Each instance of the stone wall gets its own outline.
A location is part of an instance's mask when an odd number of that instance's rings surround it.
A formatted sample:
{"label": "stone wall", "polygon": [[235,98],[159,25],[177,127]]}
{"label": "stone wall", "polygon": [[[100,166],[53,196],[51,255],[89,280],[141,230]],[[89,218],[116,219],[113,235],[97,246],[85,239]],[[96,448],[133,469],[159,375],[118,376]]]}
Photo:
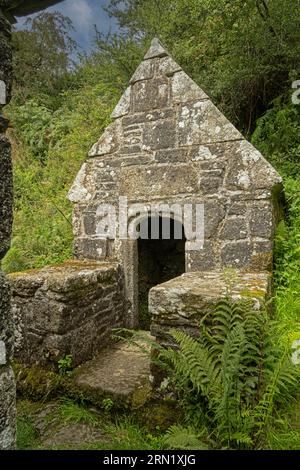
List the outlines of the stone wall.
{"label": "stone wall", "polygon": [[13,293],[12,304],[16,331],[15,336],[15,356],[16,360],[26,364],[57,364],[57,361],[67,355],[72,355],[74,366],[78,365],[90,359],[102,348],[110,342],[112,328],[124,326],[124,285],[122,273],[120,267],[117,263],[98,263],[70,261],[60,265],[9,275]]}
{"label": "stone wall", "polygon": [[[11,50],[10,45],[11,25],[3,15],[0,2],[0,263],[9,248],[10,244],[12,221],[12,174],[11,151],[10,145],[5,133],[8,123],[2,114],[2,107],[9,102],[11,91]],[[13,327],[11,319],[10,302],[10,292],[9,285],[1,271],[0,273],[0,449],[10,449],[14,447],[15,443],[15,385],[14,378],[11,366],[11,361],[13,350]]]}
{"label": "stone wall", "polygon": [[[254,148],[214,105],[206,94],[181,68],[168,54],[158,40],[154,39],[149,50],[131,79],[128,87],[112,115],[114,122],[108,126],[98,142],[94,144],[69,193],[70,200],[74,202],[75,255],[80,258],[103,259],[115,257],[124,265],[128,301],[131,305],[131,324],[135,325],[138,277],[136,270],[137,258],[137,248],[132,241],[101,239],[100,231],[103,215],[99,210],[100,204],[109,204],[118,209],[118,196],[126,196],[129,204],[140,203],[146,213],[151,204],[178,204],[182,209],[185,203],[204,204],[204,246],[202,250],[186,251],[186,271],[193,272],[198,271],[221,270],[225,267],[255,271],[272,270],[274,229],[280,216],[280,199],[282,192],[281,178],[258,150]],[[127,224],[131,223],[130,214],[127,214]]]}
{"label": "stone wall", "polygon": [[199,331],[198,323],[205,315],[213,310],[219,300],[224,298],[227,293],[235,302],[242,299],[251,299],[253,303],[253,308],[259,311],[270,297],[271,291],[271,273],[245,272],[236,271],[231,282],[234,284],[231,290],[228,290],[228,283],[223,272],[213,271],[205,272],[186,273],[169,281],[152,288],[149,294],[149,309],[152,316],[151,333],[162,346],[169,346],[173,344],[172,340],[168,332],[172,329],[179,329],[196,337]]}

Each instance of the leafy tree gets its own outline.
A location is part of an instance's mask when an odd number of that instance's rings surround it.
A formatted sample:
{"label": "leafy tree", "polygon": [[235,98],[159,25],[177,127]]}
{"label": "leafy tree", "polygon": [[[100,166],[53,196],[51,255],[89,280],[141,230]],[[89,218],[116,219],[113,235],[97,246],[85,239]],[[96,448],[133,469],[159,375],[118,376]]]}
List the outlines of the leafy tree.
{"label": "leafy tree", "polygon": [[300,31],[298,26],[300,21],[300,1],[286,0],[282,2],[274,0],[126,0],[111,0],[107,9],[110,14],[115,17],[127,36],[143,42],[157,34],[190,75],[210,94],[231,120],[247,135],[254,130],[256,119],[264,113],[270,103],[287,89],[300,72]]}
{"label": "leafy tree", "polygon": [[15,100],[20,103],[24,103],[28,99],[36,98],[38,96],[48,102],[53,102],[65,85],[74,63],[70,55],[76,51],[76,44],[69,34],[73,27],[70,19],[57,12],[53,13],[43,12],[33,18],[28,18],[25,23],[26,29],[22,30],[15,30],[12,37],[14,53],[13,58],[15,89]]}

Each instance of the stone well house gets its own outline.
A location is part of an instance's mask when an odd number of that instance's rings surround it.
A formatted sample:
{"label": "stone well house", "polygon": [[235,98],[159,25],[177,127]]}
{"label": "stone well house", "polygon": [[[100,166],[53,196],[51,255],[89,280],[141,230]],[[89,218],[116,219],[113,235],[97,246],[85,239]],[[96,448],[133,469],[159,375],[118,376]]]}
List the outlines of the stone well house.
{"label": "stone well house", "polygon": [[[236,282],[231,294],[236,298],[251,294],[257,309],[270,293],[274,231],[280,215],[281,178],[267,161],[240,133],[214,105],[206,94],[173,60],[158,40],[154,39],[149,49],[112,114],[113,121],[90,151],[69,192],[69,198],[74,204],[75,260],[60,266],[11,275],[16,332],[15,355],[24,362],[53,362],[67,354],[73,355],[75,365],[90,359],[108,342],[112,327],[149,328],[159,342],[168,344],[168,331],[172,326],[193,332],[200,316],[206,313],[226,291],[223,270],[228,266],[236,269]],[[204,242],[202,250],[190,243],[185,220],[180,220],[175,210],[167,214],[159,209],[163,204],[184,210],[187,203],[204,207]],[[121,236],[120,228],[137,232],[155,226],[159,228],[156,240]],[[103,227],[109,222],[107,206],[117,212],[116,229],[108,238],[103,235]],[[162,235],[161,226],[168,219],[171,236],[166,240]],[[128,210],[119,212],[120,198],[127,200]],[[148,310],[152,313],[150,322],[143,317]],[[133,204],[139,204],[140,211],[130,211]]]}
{"label": "stone well house", "polygon": [[[154,39],[147,53],[131,79],[129,85],[112,114],[114,121],[90,150],[88,158],[81,168],[69,193],[69,198],[74,204],[75,257],[80,259],[117,260],[123,268],[125,279],[125,295],[127,302],[127,325],[133,327],[139,326],[139,289],[146,289],[184,273],[193,273],[193,279],[201,279],[203,272],[221,272],[224,267],[232,266],[238,270],[257,273],[266,273],[272,269],[273,236],[280,211],[279,199],[281,190],[281,178],[255,147],[251,145],[214,105],[206,94],[173,60],[158,40]],[[184,239],[181,246],[176,240],[141,240],[105,239],[99,234],[103,215],[98,205],[110,204],[118,208],[119,196],[126,197],[129,205],[139,203],[146,211],[153,204],[178,204],[183,207],[185,203],[204,204],[204,246],[202,250],[185,249]],[[126,221],[128,225],[141,222],[141,216],[132,216],[128,213]]]}

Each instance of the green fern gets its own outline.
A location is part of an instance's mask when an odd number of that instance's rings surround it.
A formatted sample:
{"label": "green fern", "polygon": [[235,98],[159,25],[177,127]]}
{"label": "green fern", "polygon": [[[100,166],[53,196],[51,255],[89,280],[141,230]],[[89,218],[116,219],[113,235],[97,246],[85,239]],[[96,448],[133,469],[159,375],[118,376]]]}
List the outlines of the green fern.
{"label": "green fern", "polygon": [[[253,310],[251,301],[235,303],[226,298],[219,302],[214,311],[204,317],[200,324],[200,337],[195,339],[180,331],[171,330],[171,334],[179,348],[160,351],[160,359],[166,364],[171,364],[173,381],[187,414],[187,423],[193,422],[197,429],[202,429],[205,425],[216,446],[223,448],[251,448],[260,447],[277,407],[291,400],[299,388],[300,370],[290,362],[289,349],[282,350],[276,337],[275,328],[266,313]],[[167,437],[168,445],[181,442],[185,446],[189,442],[199,442],[197,435],[190,427],[186,429],[173,427]],[[188,441],[188,437],[194,436],[195,440]]]}
{"label": "green fern", "polygon": [[182,426],[174,425],[169,428],[166,434],[163,442],[165,447],[169,449],[186,450],[209,450],[209,445],[200,439],[204,437],[204,432],[200,433],[196,431],[190,427],[185,428]]}

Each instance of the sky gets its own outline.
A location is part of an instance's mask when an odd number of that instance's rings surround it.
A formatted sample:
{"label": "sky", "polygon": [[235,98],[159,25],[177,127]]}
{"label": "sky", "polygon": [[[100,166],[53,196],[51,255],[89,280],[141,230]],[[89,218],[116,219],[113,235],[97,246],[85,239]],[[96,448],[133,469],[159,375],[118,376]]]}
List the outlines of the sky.
{"label": "sky", "polygon": [[[107,5],[110,1],[106,0],[64,0],[64,1],[46,9],[45,11],[53,12],[58,11],[72,20],[75,30],[72,35],[82,49],[87,52],[91,49],[94,35],[94,25],[96,25],[98,30],[103,33],[107,33],[109,30],[114,31],[116,30],[116,22],[108,16],[102,7]],[[22,28],[26,19],[23,17],[18,19],[17,28]]]}

